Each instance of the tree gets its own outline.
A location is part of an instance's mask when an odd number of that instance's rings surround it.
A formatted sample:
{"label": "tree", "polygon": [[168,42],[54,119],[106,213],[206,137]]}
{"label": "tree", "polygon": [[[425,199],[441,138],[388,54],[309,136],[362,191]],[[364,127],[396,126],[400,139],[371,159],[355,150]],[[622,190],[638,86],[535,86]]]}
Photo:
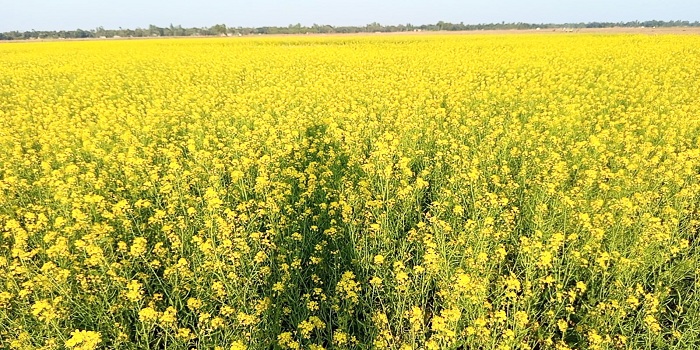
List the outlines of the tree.
{"label": "tree", "polygon": [[217,24],[213,26],[212,25],[211,30],[217,35],[226,35],[227,33],[227,28],[225,24]]}

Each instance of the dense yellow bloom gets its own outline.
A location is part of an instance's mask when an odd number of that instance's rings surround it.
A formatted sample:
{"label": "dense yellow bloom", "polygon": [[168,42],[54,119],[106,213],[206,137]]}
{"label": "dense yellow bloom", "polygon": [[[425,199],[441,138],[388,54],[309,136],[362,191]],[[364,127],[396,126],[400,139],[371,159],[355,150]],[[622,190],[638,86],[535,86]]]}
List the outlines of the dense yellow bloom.
{"label": "dense yellow bloom", "polygon": [[179,328],[176,335],[179,339],[186,341],[187,341],[194,336],[189,328]]}
{"label": "dense yellow bloom", "polygon": [[409,318],[412,330],[416,331],[422,328],[423,326],[424,318],[424,314],[422,310],[418,307],[417,306],[413,306],[410,311],[409,314]]}
{"label": "dense yellow bloom", "polygon": [[524,311],[517,311],[514,316],[514,318],[518,327],[524,328],[528,323],[528,314]]}
{"label": "dense yellow bloom", "polygon": [[12,299],[13,295],[10,293],[6,291],[2,291],[4,292],[0,292],[0,307],[7,307],[8,302]]}
{"label": "dense yellow bloom", "polygon": [[247,347],[243,342],[239,341],[234,341],[231,345],[230,350],[246,350],[247,348]]}
{"label": "dense yellow bloom", "polygon": [[285,332],[280,334],[277,338],[278,344],[284,349],[298,349],[300,348],[300,344],[296,341],[295,341],[291,332]]}
{"label": "dense yellow bloom", "polygon": [[31,308],[31,313],[39,320],[47,323],[61,317],[61,311],[58,306],[62,299],[61,297],[57,297],[52,300],[45,299],[39,300],[34,303]]}
{"label": "dense yellow bloom", "polygon": [[71,332],[71,337],[67,340],[66,340],[64,345],[68,348],[80,350],[90,350],[97,349],[101,341],[101,335],[99,332],[80,330],[75,331]]}
{"label": "dense yellow bloom", "polygon": [[661,327],[655,317],[651,315],[647,315],[644,319],[645,324],[652,333],[659,333],[661,329]]}
{"label": "dense yellow bloom", "polygon": [[385,258],[383,255],[379,254],[374,256],[373,261],[375,265],[382,265],[385,260]]}
{"label": "dense yellow bloom", "polygon": [[138,312],[140,322],[148,323],[152,323],[157,321],[161,314],[151,307],[147,307],[142,309]]}
{"label": "dense yellow bloom", "polygon": [[141,283],[135,280],[131,280],[127,286],[127,291],[126,295],[129,300],[133,302],[139,301],[141,298],[143,294],[142,287]]}
{"label": "dense yellow bloom", "polygon": [[138,257],[143,255],[146,251],[147,247],[147,239],[143,237],[136,237],[133,241],[129,251],[129,254],[134,257]]}
{"label": "dense yellow bloom", "polygon": [[355,274],[349,271],[343,273],[341,280],[338,283],[336,287],[336,292],[344,299],[352,303],[358,303],[359,299],[360,284],[355,281]]}
{"label": "dense yellow bloom", "polygon": [[560,319],[557,322],[558,329],[563,333],[564,333],[567,331],[568,327],[568,322],[565,320]]}
{"label": "dense yellow bloom", "polygon": [[160,321],[162,324],[169,325],[174,324],[177,320],[177,314],[176,309],[171,306],[172,307],[169,307],[164,311],[160,317]]}
{"label": "dense yellow bloom", "polygon": [[682,347],[698,343],[699,318],[691,314],[700,307],[697,233],[700,229],[700,37],[689,35],[600,35],[549,32],[545,35],[400,35],[34,42],[0,45],[0,342],[11,348],[95,348],[108,333],[110,348],[143,348],[161,343],[173,348],[254,349],[276,346],[290,349],[353,348],[427,349],[470,348],[496,349],[649,348]]}
{"label": "dense yellow bloom", "polygon": [[193,310],[197,310],[198,309],[202,306],[202,302],[200,299],[194,298],[189,298],[187,301],[187,307]]}
{"label": "dense yellow bloom", "polygon": [[336,330],[333,334],[333,343],[339,346],[342,346],[348,344],[349,340],[348,334],[340,330]]}

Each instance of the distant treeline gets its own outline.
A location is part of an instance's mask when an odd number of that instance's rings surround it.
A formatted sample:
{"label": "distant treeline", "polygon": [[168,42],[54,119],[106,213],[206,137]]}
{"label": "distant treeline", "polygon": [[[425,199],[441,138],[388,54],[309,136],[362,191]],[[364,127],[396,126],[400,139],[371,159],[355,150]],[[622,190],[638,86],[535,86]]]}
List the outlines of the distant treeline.
{"label": "distant treeline", "polygon": [[106,29],[102,27],[88,30],[79,29],[73,30],[45,31],[13,31],[0,33],[0,40],[57,39],[133,37],[201,36],[230,36],[268,34],[308,34],[331,33],[363,33],[386,32],[429,31],[501,30],[508,29],[517,29],[596,28],[631,27],[700,27],[700,22],[678,21],[653,21],[609,22],[568,23],[560,24],[508,23],[470,24],[445,22],[441,21],[435,24],[417,25],[408,24],[390,25],[382,25],[376,22],[362,26],[341,26],[321,25],[303,26],[299,24],[282,27],[269,26],[261,27],[230,27],[223,24],[219,24],[209,27],[200,27],[185,28],[180,25],[175,26],[161,27],[151,25],[147,28],[125,29]]}

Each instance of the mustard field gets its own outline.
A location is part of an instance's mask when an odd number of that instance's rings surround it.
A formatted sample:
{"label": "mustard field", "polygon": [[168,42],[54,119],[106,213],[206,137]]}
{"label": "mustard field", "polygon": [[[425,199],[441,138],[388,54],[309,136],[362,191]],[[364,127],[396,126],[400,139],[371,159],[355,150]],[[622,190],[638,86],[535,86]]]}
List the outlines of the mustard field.
{"label": "mustard field", "polygon": [[422,35],[140,40],[0,44],[0,348],[7,349],[577,349],[696,349],[700,344],[700,36],[543,34],[535,35]]}

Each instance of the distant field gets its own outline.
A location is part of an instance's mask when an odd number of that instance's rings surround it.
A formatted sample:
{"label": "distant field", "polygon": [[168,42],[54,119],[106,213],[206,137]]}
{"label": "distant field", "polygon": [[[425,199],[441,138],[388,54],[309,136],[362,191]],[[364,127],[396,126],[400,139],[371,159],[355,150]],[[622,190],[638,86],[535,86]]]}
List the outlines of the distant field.
{"label": "distant field", "polygon": [[[623,27],[616,27],[614,28],[547,28],[527,30],[482,30],[460,31],[419,31],[384,33],[359,33],[309,34],[278,34],[252,35],[240,37],[235,36],[230,39],[241,39],[251,37],[279,37],[283,38],[306,37],[343,37],[366,36],[387,36],[408,35],[413,36],[436,35],[440,36],[453,35],[484,35],[493,34],[497,35],[516,34],[549,34],[553,33],[568,34],[576,33],[585,34],[637,34],[660,35],[670,34],[679,35],[700,35],[700,27],[639,27],[635,28]],[[83,41],[106,40],[143,40],[148,39],[152,40],[169,39],[189,39],[197,37],[120,37],[118,38],[96,38],[74,39],[41,39],[19,40],[10,40],[4,41],[0,40],[0,44],[5,43],[61,41]],[[212,36],[205,38],[218,39],[220,37]]]}
{"label": "distant field", "polygon": [[[393,35],[55,42],[0,45],[0,310],[0,348],[21,349],[568,349],[692,349],[700,347],[700,50],[699,35],[595,35],[587,31],[564,35],[441,35]],[[665,29],[644,29],[640,33],[671,33]]]}
{"label": "distant field", "polygon": [[[520,30],[516,29],[510,30],[483,30],[461,31],[430,31],[410,32],[388,33],[373,33],[368,35],[390,35],[394,34],[413,35],[432,35],[467,34],[476,34],[480,35],[487,34],[531,34],[558,33],[567,34],[572,33],[595,34],[652,34],[700,34],[700,27],[661,27],[657,28],[649,27],[638,27],[634,28],[626,27],[615,27],[611,28],[547,28]],[[363,33],[359,33],[354,35],[363,35]],[[337,34],[341,36],[344,34]]]}

